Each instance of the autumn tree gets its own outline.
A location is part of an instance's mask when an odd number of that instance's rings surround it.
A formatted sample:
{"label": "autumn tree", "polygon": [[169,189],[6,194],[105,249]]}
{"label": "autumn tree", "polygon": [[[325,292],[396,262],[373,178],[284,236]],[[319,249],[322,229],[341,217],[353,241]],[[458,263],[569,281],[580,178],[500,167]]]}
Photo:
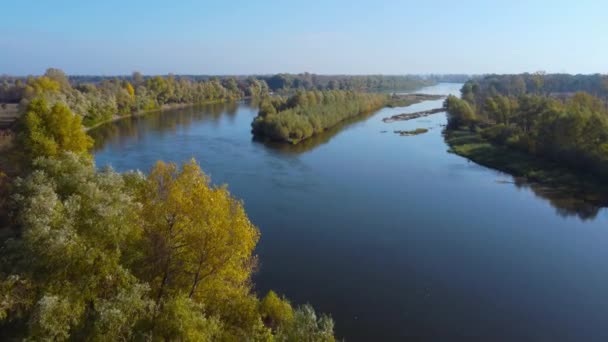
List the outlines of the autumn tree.
{"label": "autumn tree", "polygon": [[22,118],[19,139],[26,152],[32,159],[41,156],[56,156],[65,151],[70,151],[79,154],[85,154],[92,147],[93,141],[84,131],[81,122],[81,117],[73,114],[65,104],[59,103],[49,106],[45,99],[40,98],[34,100],[28,105],[26,113]]}
{"label": "autumn tree", "polygon": [[179,168],[174,164],[158,162],[151,172],[142,188],[140,200],[143,205],[141,217],[143,225],[144,253],[140,276],[149,282],[156,307],[156,315],[162,315],[167,299],[178,296],[184,296],[197,303],[204,303],[209,314],[227,319],[234,319],[234,315],[240,316],[248,311],[241,307],[235,311],[234,304],[252,306],[251,324],[256,325],[255,301],[246,304],[250,289],[250,277],[255,265],[255,258],[252,254],[259,237],[259,231],[248,219],[241,202],[233,198],[225,187],[212,187],[208,178],[193,159]]}
{"label": "autumn tree", "polygon": [[285,327],[293,323],[294,317],[294,311],[288,300],[284,298],[280,298],[274,291],[269,291],[267,295],[260,301],[260,313],[265,324],[275,331],[281,327]]}

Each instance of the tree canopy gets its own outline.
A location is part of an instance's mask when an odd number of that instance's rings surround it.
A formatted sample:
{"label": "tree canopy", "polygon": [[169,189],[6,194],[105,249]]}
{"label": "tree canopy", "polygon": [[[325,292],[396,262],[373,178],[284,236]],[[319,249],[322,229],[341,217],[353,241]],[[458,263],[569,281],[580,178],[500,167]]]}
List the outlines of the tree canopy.
{"label": "tree canopy", "polygon": [[299,91],[289,98],[267,98],[260,105],[259,113],[252,123],[252,131],[255,137],[293,143],[297,143],[314,135],[334,126],[345,119],[376,110],[386,105],[389,99],[388,95],[347,91],[329,90],[327,91]]}
{"label": "tree canopy", "polygon": [[57,156],[63,151],[70,151],[79,154],[85,154],[92,147],[93,141],[83,130],[81,122],[81,117],[74,115],[66,105],[60,102],[53,104],[51,107],[44,98],[36,98],[29,103],[26,112],[21,121],[21,128],[19,134],[19,140],[28,155],[32,158],[44,156]]}
{"label": "tree canopy", "polygon": [[546,75],[542,73],[519,75],[489,76],[485,78],[468,82],[462,87],[462,99],[451,96],[446,100],[445,105],[448,112],[448,129],[463,127],[479,129],[482,137],[495,143],[560,163],[571,168],[587,173],[591,173],[603,179],[608,178],[608,106],[601,96],[605,91],[600,85],[601,75],[581,76]]}

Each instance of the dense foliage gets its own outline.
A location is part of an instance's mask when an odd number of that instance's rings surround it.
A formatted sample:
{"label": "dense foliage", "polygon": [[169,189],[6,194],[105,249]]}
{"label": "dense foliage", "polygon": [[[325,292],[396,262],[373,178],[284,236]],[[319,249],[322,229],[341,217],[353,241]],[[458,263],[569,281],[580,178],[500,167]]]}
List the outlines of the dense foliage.
{"label": "dense foliage", "polygon": [[266,82],[272,91],[289,92],[295,90],[346,90],[369,91],[380,91],[387,90],[398,91],[413,90],[421,87],[435,84],[434,80],[428,79],[418,76],[365,75],[322,75],[306,73],[300,74],[279,74],[259,78]]}
{"label": "dense foliage", "polygon": [[24,153],[31,159],[41,156],[56,156],[62,151],[71,151],[80,154],[87,153],[93,142],[91,138],[82,130],[81,117],[73,114],[67,106],[61,102],[57,102],[51,108],[44,98],[36,98],[28,104],[26,114],[20,119],[19,145],[23,147]]}
{"label": "dense foliage", "polygon": [[389,99],[387,95],[349,91],[330,90],[332,91],[299,91],[294,95],[288,98],[267,98],[261,104],[259,113],[252,123],[252,131],[255,137],[279,141],[289,142],[294,144],[334,126],[345,119],[378,109],[386,105]]}
{"label": "dense foliage", "polygon": [[[445,103],[449,116],[448,128],[466,127],[479,129],[481,136],[490,141],[534,155],[561,163],[582,172],[590,172],[602,178],[608,177],[608,108],[602,99],[585,92],[555,94],[556,89],[571,92],[579,90],[589,90],[596,94],[604,94],[604,90],[598,80],[605,79],[605,76],[570,76],[537,74],[531,75],[506,76],[487,78],[483,82],[473,81],[466,83],[462,90],[462,100],[453,96],[448,98]],[[492,79],[509,80],[510,87],[499,86]],[[527,80],[535,80],[534,86],[528,91]],[[557,80],[569,81],[560,86],[553,84]],[[579,88],[573,85],[578,84]]]}
{"label": "dense foliage", "polygon": [[45,99],[36,98],[29,103],[21,138],[28,147],[26,171],[7,188],[5,176],[0,177],[2,205],[11,211],[0,222],[9,225],[0,232],[0,334],[3,340],[64,341],[68,340],[107,341],[333,341],[333,321],[326,316],[318,317],[310,306],[295,308],[285,299],[270,291],[261,301],[253,291],[251,277],[258,263],[253,252],[261,234],[247,217],[242,203],[231,195],[225,186],[213,186],[194,159],[180,166],[158,162],[147,176],[137,172],[119,174],[108,168],[98,171],[87,152],[90,141],[77,117],[60,101],[49,107]]}
{"label": "dense foliage", "polygon": [[462,92],[462,98],[471,100],[473,95],[479,98],[475,101],[490,96],[502,95],[515,97],[526,94],[530,94],[543,95],[557,97],[567,97],[577,92],[585,92],[598,97],[605,98],[608,96],[608,75],[595,74],[591,75],[547,74],[543,72],[506,75],[489,75],[473,79],[465,83]]}
{"label": "dense foliage", "polygon": [[136,72],[129,79],[121,78],[103,79],[96,83],[71,81],[61,70],[50,68],[42,77],[29,77],[25,80],[19,79],[5,78],[0,87],[0,102],[20,102],[24,109],[34,98],[43,98],[51,104],[58,102],[65,103],[75,113],[82,117],[85,125],[90,126],[110,119],[115,116],[124,116],[143,111],[158,109],[164,106],[218,102],[239,99],[245,96],[260,97],[268,93],[268,88],[265,82],[252,78],[243,79],[238,81],[234,78],[214,78],[198,81],[193,81],[189,78],[170,75],[166,77],[157,76],[151,77],[146,77]]}

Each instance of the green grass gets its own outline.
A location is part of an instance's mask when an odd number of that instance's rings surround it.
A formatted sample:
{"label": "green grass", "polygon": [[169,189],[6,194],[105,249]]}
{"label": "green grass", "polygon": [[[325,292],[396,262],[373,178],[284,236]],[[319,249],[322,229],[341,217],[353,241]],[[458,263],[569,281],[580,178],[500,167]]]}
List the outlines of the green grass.
{"label": "green grass", "polygon": [[481,138],[477,133],[465,130],[448,130],[445,134],[446,141],[450,147],[449,152],[465,157],[478,164],[508,173],[514,176],[525,178],[525,180],[551,186],[561,191],[569,192],[573,195],[582,196],[588,201],[595,202],[608,203],[608,186],[605,181],[591,174],[568,168],[551,161],[544,160],[532,155],[506,147],[495,145]]}

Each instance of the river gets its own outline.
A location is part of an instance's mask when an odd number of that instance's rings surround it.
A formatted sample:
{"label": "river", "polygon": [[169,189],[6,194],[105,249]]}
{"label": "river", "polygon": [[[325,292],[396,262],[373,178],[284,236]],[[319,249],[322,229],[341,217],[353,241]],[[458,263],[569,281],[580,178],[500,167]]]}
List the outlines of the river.
{"label": "river", "polygon": [[[424,102],[405,108],[385,108],[369,116],[349,121],[326,133],[295,146],[253,142],[249,128],[257,109],[247,103],[212,105],[151,114],[107,124],[91,132],[96,141],[95,158],[98,166],[110,165],[120,171],[138,169],[147,172],[157,159],[181,162],[194,157],[216,184],[228,183],[231,193],[243,200],[249,216],[263,233],[257,250],[261,266],[254,280],[260,294],[271,288],[299,304],[310,302],[318,312],[330,312],[336,323],[336,334],[347,341],[460,340],[608,341],[608,214],[605,209],[593,207],[543,188],[519,183],[508,175],[475,164],[449,152],[440,132],[447,119],[444,113],[409,121],[385,123],[380,120],[391,115],[440,107],[442,100]],[[441,84],[418,91],[435,94],[457,94],[461,84]],[[407,137],[392,133],[396,130],[409,130],[429,127],[427,134]]]}

